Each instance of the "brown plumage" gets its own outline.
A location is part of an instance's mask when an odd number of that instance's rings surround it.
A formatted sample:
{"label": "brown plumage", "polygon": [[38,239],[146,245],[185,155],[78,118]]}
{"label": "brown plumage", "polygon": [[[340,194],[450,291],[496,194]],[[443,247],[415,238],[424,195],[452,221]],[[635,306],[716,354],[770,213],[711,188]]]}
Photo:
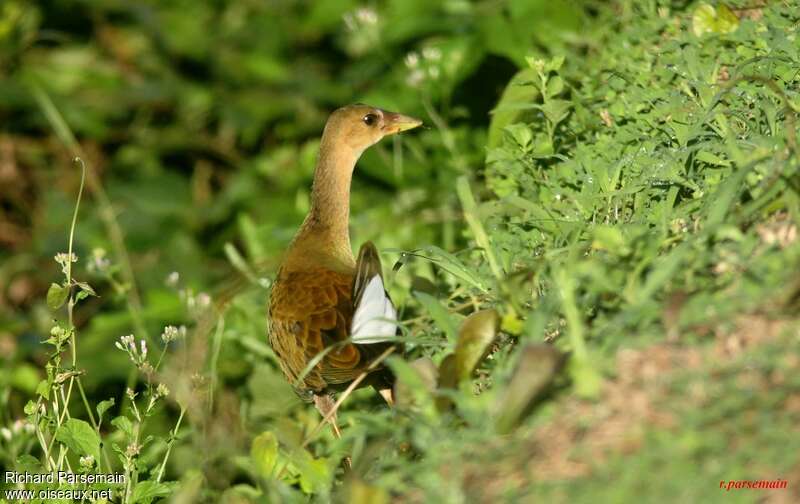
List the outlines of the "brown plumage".
{"label": "brown plumage", "polygon": [[[331,405],[330,393],[358,377],[388,343],[353,344],[349,342],[353,317],[369,280],[382,272],[376,248],[369,242],[363,245],[357,261],[353,256],[349,235],[349,196],[352,173],[358,159],[364,150],[385,136],[416,127],[422,123],[418,120],[358,103],[338,109],[330,117],[324,129],[313,185],[310,210],[288,249],[279,270],[271,293],[269,309],[269,341],[279,359],[282,370],[301,396],[313,396],[322,413]],[[332,347],[309,372],[300,378],[309,363],[328,347]]]}

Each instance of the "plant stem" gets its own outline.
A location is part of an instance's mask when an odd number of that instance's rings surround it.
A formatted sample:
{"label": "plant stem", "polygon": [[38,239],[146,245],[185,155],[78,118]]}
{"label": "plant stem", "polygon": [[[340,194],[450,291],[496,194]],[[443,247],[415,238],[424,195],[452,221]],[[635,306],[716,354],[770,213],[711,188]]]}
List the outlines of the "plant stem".
{"label": "plant stem", "polygon": [[179,428],[185,413],[185,408],[181,406],[180,414],[175,426],[170,436],[167,446],[167,450],[159,470],[156,481],[157,483],[161,481],[164,473],[166,464],[170,455],[172,447],[176,438]]}

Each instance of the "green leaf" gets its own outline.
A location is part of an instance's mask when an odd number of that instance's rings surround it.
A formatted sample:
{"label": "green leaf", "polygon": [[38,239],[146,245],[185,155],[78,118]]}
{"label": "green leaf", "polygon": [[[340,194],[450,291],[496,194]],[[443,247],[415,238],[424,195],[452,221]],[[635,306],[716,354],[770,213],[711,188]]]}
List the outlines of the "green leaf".
{"label": "green leaf", "polygon": [[42,397],[46,400],[49,400],[49,395],[51,388],[52,383],[51,378],[47,378],[49,379],[44,379],[39,382],[36,388],[36,394]]}
{"label": "green leaf", "polygon": [[452,389],[456,387],[458,383],[458,379],[455,355],[453,354],[449,354],[443,358],[439,365],[438,372],[438,387],[441,389]]}
{"label": "green leaf", "polygon": [[530,127],[522,123],[517,123],[506,126],[505,130],[514,140],[522,152],[525,152],[529,150],[533,137]]}
{"label": "green leaf", "polygon": [[76,454],[81,455],[91,455],[98,461],[100,457],[100,439],[98,435],[88,422],[70,417],[56,432],[56,439],[65,445]]}
{"label": "green leaf", "polygon": [[509,382],[502,393],[498,395],[495,405],[496,425],[497,431],[503,434],[508,433],[522,421],[531,406],[553,380],[564,361],[564,355],[551,345],[537,344],[528,344],[522,350]]}
{"label": "green leaf", "polygon": [[125,416],[118,416],[111,421],[111,424],[121,431],[126,434],[129,439],[133,439],[133,426],[130,420]]}
{"label": "green leaf", "polygon": [[430,261],[436,264],[441,268],[470,286],[486,292],[487,288],[483,281],[474,271],[474,269],[468,267],[454,255],[436,246],[427,246],[424,250]]}
{"label": "green leaf", "polygon": [[61,285],[54,283],[52,283],[48,290],[46,297],[48,307],[52,310],[58,310],[66,301],[69,294],[69,289]]}
{"label": "green leaf", "polygon": [[277,462],[279,453],[279,447],[277,439],[273,432],[269,431],[265,431],[254,439],[251,446],[250,455],[260,476],[266,478],[270,478]]}
{"label": "green leaf", "polygon": [[546,96],[549,98],[556,96],[562,92],[564,88],[564,81],[560,76],[556,75],[548,80],[546,91]]}
{"label": "green leaf", "polygon": [[707,33],[724,34],[733,32],[738,28],[739,20],[727,5],[720,3],[716,8],[706,3],[702,3],[693,11],[692,26],[694,34],[699,37]]}
{"label": "green leaf", "polygon": [[25,473],[23,472],[36,473],[42,472],[42,466],[39,460],[29,454],[24,454],[17,457],[16,462],[15,468],[18,473]]}
{"label": "green leaf", "polygon": [[716,166],[728,167],[731,166],[731,162],[727,160],[723,159],[716,155],[710,152],[706,151],[701,151],[697,153],[696,158],[699,161]]}
{"label": "green leaf", "polygon": [[488,352],[496,337],[499,327],[500,319],[498,314],[493,308],[473,313],[464,320],[459,332],[455,350],[455,370],[456,376],[459,381],[469,378],[475,369]]}
{"label": "green leaf", "polygon": [[115,398],[109,398],[111,399],[102,401],[96,406],[96,410],[98,415],[98,420],[101,420],[105,412],[109,409],[115,404]]}
{"label": "green leaf", "polygon": [[627,244],[626,240],[622,233],[618,228],[604,225],[600,225],[594,229],[593,234],[592,249],[605,250],[617,255],[624,256],[630,254],[630,249]]}
{"label": "green leaf", "polygon": [[557,55],[550,59],[545,62],[544,69],[545,72],[557,72],[563,65],[565,61],[565,55]]}
{"label": "green leaf", "polygon": [[[422,408],[432,405],[431,394],[435,390],[438,378],[438,371],[432,360],[428,357],[421,357],[409,363],[399,357],[392,357],[387,362],[391,368],[396,378],[394,395],[397,407],[401,409]],[[428,411],[434,411],[431,407]]]}
{"label": "green leaf", "polygon": [[29,400],[26,404],[23,411],[27,415],[33,415],[36,411],[36,409],[37,405],[35,401],[31,400]]}
{"label": "green leaf", "polygon": [[566,100],[556,99],[551,99],[539,107],[542,111],[549,122],[554,125],[559,123],[566,118],[572,105],[572,102]]}
{"label": "green leaf", "polygon": [[490,150],[499,146],[506,126],[513,123],[522,122],[526,119],[533,119],[530,106],[539,94],[538,90],[534,85],[526,84],[538,78],[536,72],[532,67],[522,70],[514,76],[506,87],[498,104],[492,112],[492,119],[489,126],[487,146]]}
{"label": "green leaf", "polygon": [[292,462],[299,471],[299,483],[302,490],[306,493],[320,492],[329,487],[332,474],[327,459],[323,458],[314,458],[307,450],[302,450],[293,457]]}
{"label": "green leaf", "polygon": [[153,480],[145,480],[137,483],[133,490],[131,497],[131,503],[148,504],[158,498],[169,496],[172,492],[172,485],[165,483],[160,483]]}
{"label": "green leaf", "polygon": [[97,296],[96,292],[94,290],[88,283],[84,282],[74,282],[75,284],[80,290],[85,292],[89,295],[93,296]]}
{"label": "green leaf", "polygon": [[457,326],[453,319],[451,314],[443,304],[436,298],[427,293],[415,291],[414,296],[426,310],[436,324],[445,334],[449,341],[455,341],[457,330]]}

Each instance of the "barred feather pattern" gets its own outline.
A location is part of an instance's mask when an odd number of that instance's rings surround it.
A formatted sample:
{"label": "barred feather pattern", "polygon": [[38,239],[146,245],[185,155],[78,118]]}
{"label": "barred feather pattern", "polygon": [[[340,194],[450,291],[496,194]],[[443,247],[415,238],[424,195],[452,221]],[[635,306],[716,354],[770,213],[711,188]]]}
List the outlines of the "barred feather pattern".
{"label": "barred feather pattern", "polygon": [[[269,319],[269,341],[279,360],[282,369],[287,378],[301,393],[306,391],[321,392],[329,385],[349,382],[357,377],[364,368],[361,354],[355,345],[342,342],[348,339],[353,310],[351,295],[353,276],[322,268],[313,268],[301,271],[279,271],[270,296]],[[332,349],[297,383],[298,378],[312,359],[329,346],[339,344],[337,348]]]}

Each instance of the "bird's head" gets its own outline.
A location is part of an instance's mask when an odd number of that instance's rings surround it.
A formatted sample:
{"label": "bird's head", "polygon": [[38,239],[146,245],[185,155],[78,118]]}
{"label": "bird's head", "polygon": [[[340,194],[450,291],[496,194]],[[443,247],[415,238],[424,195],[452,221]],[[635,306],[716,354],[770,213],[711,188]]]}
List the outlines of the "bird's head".
{"label": "bird's head", "polygon": [[386,136],[412,129],[421,125],[422,121],[412,117],[362,104],[355,104],[340,108],[333,112],[327,121],[323,135],[324,141],[331,141],[340,148],[347,146],[357,155]]}

